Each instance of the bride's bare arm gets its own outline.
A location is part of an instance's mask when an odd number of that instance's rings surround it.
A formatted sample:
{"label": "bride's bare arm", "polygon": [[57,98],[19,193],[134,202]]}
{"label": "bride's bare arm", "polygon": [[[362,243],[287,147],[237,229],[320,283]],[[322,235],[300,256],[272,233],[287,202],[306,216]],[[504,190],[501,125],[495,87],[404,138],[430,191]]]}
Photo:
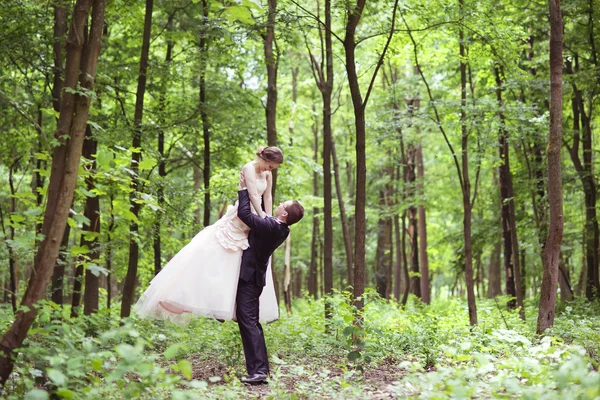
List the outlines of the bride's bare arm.
{"label": "bride's bare arm", "polygon": [[263,195],[263,200],[265,208],[265,211],[267,215],[272,216],[273,203],[272,194],[272,176],[271,172],[268,172],[266,177],[267,185],[266,189]]}
{"label": "bride's bare arm", "polygon": [[257,176],[256,175],[256,171],[254,165],[249,163],[242,168],[242,172],[244,175],[246,187],[247,187],[250,200],[251,203],[258,215],[262,218],[265,216],[261,206],[261,197],[258,193],[256,183]]}

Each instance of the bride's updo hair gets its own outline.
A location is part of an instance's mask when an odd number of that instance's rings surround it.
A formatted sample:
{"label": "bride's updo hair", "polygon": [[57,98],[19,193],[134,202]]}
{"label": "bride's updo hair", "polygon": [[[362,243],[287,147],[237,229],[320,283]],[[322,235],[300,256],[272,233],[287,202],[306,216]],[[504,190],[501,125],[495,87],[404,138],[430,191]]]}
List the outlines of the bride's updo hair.
{"label": "bride's updo hair", "polygon": [[260,158],[268,162],[279,164],[283,164],[283,156],[282,152],[278,147],[274,146],[268,146],[266,147],[259,147],[256,155]]}

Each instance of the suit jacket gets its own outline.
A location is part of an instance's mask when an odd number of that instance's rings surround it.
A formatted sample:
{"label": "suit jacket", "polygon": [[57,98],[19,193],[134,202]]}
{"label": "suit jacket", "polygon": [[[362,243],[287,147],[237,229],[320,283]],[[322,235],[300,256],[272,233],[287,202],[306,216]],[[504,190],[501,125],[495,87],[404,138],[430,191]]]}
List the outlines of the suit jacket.
{"label": "suit jacket", "polygon": [[248,236],[249,248],[243,251],[240,274],[240,279],[246,282],[254,282],[260,287],[265,286],[267,265],[269,258],[275,250],[278,247],[284,242],[289,233],[289,228],[287,224],[279,222],[276,218],[272,217],[260,218],[259,216],[252,213],[248,191],[246,189],[238,191],[238,217],[251,229]]}

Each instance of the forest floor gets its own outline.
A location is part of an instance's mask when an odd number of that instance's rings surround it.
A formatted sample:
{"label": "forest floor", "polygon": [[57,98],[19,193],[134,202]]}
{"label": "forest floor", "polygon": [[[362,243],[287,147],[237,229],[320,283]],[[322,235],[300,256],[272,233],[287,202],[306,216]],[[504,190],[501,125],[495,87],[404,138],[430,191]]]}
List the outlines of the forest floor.
{"label": "forest floor", "polygon": [[[96,315],[71,319],[68,311],[50,303],[44,304],[15,364],[14,372],[6,386],[5,398],[9,400],[46,400],[50,398],[85,399],[164,399],[181,400],[204,399],[380,399],[399,398],[422,399],[521,398],[600,399],[600,306],[581,301],[559,306],[554,328],[542,337],[535,334],[536,308],[534,301],[526,305],[527,322],[520,320],[517,312],[498,307],[493,301],[478,301],[479,325],[470,327],[465,302],[458,300],[438,300],[428,307],[411,298],[406,308],[367,293],[362,331],[353,325],[353,307],[346,297],[338,294],[333,300],[334,317],[326,324],[323,318],[323,300],[300,299],[295,302],[292,314],[282,313],[280,320],[263,326],[269,354],[271,373],[268,384],[251,386],[240,382],[246,371],[238,326],[230,321],[223,323],[208,319],[196,319],[188,326],[179,326],[168,322],[131,319],[122,325],[117,315],[118,309],[103,310]],[[5,330],[11,322],[11,311],[0,307],[0,327]],[[352,342],[358,334],[362,342]]]}
{"label": "forest floor", "polygon": [[[323,363],[331,366],[327,368],[316,365],[313,359],[308,357],[304,359],[296,357],[293,365],[276,365],[272,368],[274,377],[276,377],[275,390],[272,389],[273,384],[249,385],[244,386],[248,398],[266,399],[273,398],[275,393],[281,395],[282,389],[288,397],[303,391],[307,388],[312,386],[312,393],[307,393],[307,398],[320,396],[317,388],[321,385],[327,385],[327,381],[344,379],[344,370],[338,366],[346,361],[342,358],[319,359],[319,364]],[[358,391],[362,391],[363,398],[374,399],[385,399],[394,398],[394,394],[390,391],[388,386],[402,378],[407,372],[400,368],[396,362],[383,362],[366,370],[361,374],[357,374],[350,384]],[[196,356],[188,359],[193,365],[193,378],[202,381],[209,381],[212,376],[225,376],[229,373],[227,365],[213,360],[215,359],[204,360]],[[221,380],[210,384],[217,386],[227,386],[228,382]],[[236,376],[239,380],[244,374],[237,374]],[[299,366],[303,373],[297,372]]]}

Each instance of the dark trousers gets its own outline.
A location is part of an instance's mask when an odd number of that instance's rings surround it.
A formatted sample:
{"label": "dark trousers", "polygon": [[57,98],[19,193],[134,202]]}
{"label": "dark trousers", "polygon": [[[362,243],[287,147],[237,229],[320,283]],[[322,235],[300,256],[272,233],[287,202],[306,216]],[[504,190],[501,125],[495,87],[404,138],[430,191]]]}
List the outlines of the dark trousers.
{"label": "dark trousers", "polygon": [[248,375],[252,375],[259,372],[269,373],[269,366],[266,346],[262,327],[259,321],[259,298],[263,290],[263,286],[258,286],[253,282],[246,282],[239,279],[236,300],[236,315],[242,340]]}

